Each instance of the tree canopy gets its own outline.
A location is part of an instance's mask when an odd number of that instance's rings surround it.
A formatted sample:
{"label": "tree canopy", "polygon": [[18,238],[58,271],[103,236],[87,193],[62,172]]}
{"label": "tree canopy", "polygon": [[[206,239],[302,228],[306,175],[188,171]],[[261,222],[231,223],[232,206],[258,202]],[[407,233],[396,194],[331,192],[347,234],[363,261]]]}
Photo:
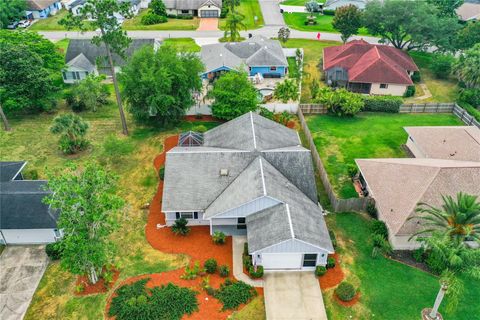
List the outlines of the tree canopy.
{"label": "tree canopy", "polygon": [[456,41],[456,47],[459,49],[467,49],[472,48],[475,44],[480,43],[480,23],[476,22],[468,22],[465,27],[459,30]]}
{"label": "tree canopy", "polygon": [[12,22],[20,20],[25,14],[26,4],[26,0],[0,0],[0,29],[4,29]]}
{"label": "tree canopy", "polygon": [[164,126],[181,120],[185,113],[194,103],[192,93],[201,89],[201,80],[199,75],[203,70],[203,65],[197,56],[192,53],[177,52],[172,46],[163,45],[156,52],[150,45],[137,51],[123,68],[120,77],[124,95],[127,100],[129,111],[137,121]]}
{"label": "tree canopy", "polygon": [[232,11],[227,14],[225,26],[224,37],[228,39],[229,41],[234,42],[239,40],[240,38],[240,30],[246,30],[246,27],[244,23],[243,24],[244,17],[243,15]]}
{"label": "tree canopy", "polygon": [[410,50],[413,49],[425,49],[431,46],[435,46],[440,51],[453,51],[455,48],[455,36],[460,27],[457,17],[447,17],[439,16],[439,12],[437,8],[423,1],[403,1],[387,0],[383,1],[376,0],[368,2],[363,13],[363,23],[371,34],[380,36],[397,48]]}
{"label": "tree canopy", "polygon": [[440,16],[455,17],[457,16],[456,11],[456,9],[460,7],[464,2],[463,0],[427,0],[427,3],[434,5],[438,10]]}
{"label": "tree canopy", "polygon": [[475,88],[480,89],[480,42],[474,46],[474,47],[470,49],[465,51],[453,65],[453,72],[458,79],[468,88]]}
{"label": "tree canopy", "polygon": [[50,205],[54,209],[59,210],[58,228],[63,231],[63,238],[61,242],[62,259],[61,265],[72,273],[88,276],[91,283],[97,283],[99,275],[105,265],[112,262],[114,250],[114,245],[110,238],[111,234],[117,226],[117,213],[124,206],[124,201],[116,195],[116,185],[117,177],[93,162],[88,162],[82,170],[73,164],[69,164],[60,174],[49,173],[48,190],[53,191],[51,195],[44,199],[45,203]]}
{"label": "tree canopy", "polygon": [[358,33],[358,29],[362,26],[362,18],[361,13],[357,7],[357,6],[351,4],[349,5],[340,7],[335,10],[335,15],[332,24],[335,29],[340,32],[343,43],[346,43],[349,37]]}
{"label": "tree canopy", "polygon": [[249,80],[246,72],[240,71],[230,71],[219,78],[215,83],[213,89],[210,93],[211,97],[215,99],[214,103],[212,105],[212,115],[220,119],[230,120],[235,118],[248,112],[257,110],[259,99],[258,92]]}

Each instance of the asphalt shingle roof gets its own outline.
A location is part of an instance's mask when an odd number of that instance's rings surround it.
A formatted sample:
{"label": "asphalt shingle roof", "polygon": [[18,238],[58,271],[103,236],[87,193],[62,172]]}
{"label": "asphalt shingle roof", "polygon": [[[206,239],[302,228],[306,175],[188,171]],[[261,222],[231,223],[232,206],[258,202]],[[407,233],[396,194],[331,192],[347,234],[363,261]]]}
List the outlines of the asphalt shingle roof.
{"label": "asphalt shingle roof", "polygon": [[26,163],[27,162],[21,161],[15,161],[11,162],[0,162],[0,182],[6,182],[14,179]]}
{"label": "asphalt shingle roof", "polygon": [[196,10],[205,5],[211,4],[217,6],[215,7],[221,8],[222,6],[222,0],[164,0],[164,3],[167,9],[188,10]]}
{"label": "asphalt shingle roof", "polygon": [[27,6],[27,10],[39,11],[44,9],[57,2],[59,2],[59,0],[27,0],[26,2]]}

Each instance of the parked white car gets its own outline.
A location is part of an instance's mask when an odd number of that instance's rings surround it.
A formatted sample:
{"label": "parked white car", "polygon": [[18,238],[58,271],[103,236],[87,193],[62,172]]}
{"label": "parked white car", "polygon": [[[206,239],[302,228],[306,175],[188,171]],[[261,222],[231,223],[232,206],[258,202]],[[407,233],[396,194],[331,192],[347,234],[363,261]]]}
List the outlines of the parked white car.
{"label": "parked white car", "polygon": [[19,20],[18,27],[21,28],[26,28],[30,26],[31,24],[29,20],[21,20],[20,22]]}

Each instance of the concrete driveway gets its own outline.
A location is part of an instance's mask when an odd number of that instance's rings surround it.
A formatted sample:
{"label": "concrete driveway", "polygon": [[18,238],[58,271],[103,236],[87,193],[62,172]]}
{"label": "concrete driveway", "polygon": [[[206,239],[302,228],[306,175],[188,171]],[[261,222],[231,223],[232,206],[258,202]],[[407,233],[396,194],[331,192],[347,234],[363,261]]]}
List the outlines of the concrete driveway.
{"label": "concrete driveway", "polygon": [[22,319],[27,310],[33,295],[41,279],[48,264],[48,258],[45,253],[45,246],[7,246],[0,257],[0,319],[5,320],[15,320]]}
{"label": "concrete driveway", "polygon": [[266,316],[268,320],[327,320],[327,318],[322,295],[318,281],[312,272],[270,272],[265,274],[264,285]]}
{"label": "concrete driveway", "polygon": [[266,26],[284,26],[285,24],[283,17],[283,16],[280,12],[279,1],[277,0],[259,0],[263,17],[264,18],[264,22]]}

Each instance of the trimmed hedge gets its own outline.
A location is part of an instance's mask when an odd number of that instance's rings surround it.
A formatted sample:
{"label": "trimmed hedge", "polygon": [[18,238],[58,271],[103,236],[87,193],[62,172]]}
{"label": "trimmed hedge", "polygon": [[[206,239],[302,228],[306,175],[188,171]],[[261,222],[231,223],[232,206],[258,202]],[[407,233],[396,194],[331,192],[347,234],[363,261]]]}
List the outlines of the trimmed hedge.
{"label": "trimmed hedge", "polygon": [[416,89],[414,85],[410,85],[412,86],[408,86],[407,89],[404,94],[404,97],[411,97],[415,95]]}
{"label": "trimmed hedge", "polygon": [[251,300],[257,293],[255,289],[251,286],[241,281],[234,282],[226,280],[220,287],[215,296],[219,300],[222,302],[223,306],[222,310],[233,309],[237,309],[240,305],[245,304]]}
{"label": "trimmed hedge", "polygon": [[356,294],[356,290],[353,285],[349,283],[344,281],[345,282],[341,282],[339,286],[335,289],[335,293],[340,300],[346,302],[350,301],[354,298]]}
{"label": "trimmed hedge", "polygon": [[316,276],[318,277],[322,276],[327,272],[327,268],[323,266],[316,266],[315,273]]}
{"label": "trimmed hedge", "polygon": [[336,264],[335,258],[331,257],[328,257],[327,260],[326,268],[329,269],[334,268]]}
{"label": "trimmed hedge", "polygon": [[262,278],[264,274],[264,271],[263,266],[259,266],[261,265],[257,266],[257,270],[255,272],[255,267],[253,266],[252,265],[249,269],[249,273],[251,277],[255,279]]}
{"label": "trimmed hedge", "polygon": [[386,96],[364,96],[364,106],[363,111],[375,112],[398,113],[403,102],[402,97]]}
{"label": "trimmed hedge", "polygon": [[335,14],[335,10],[331,10],[325,9],[327,10],[323,10],[323,14],[326,15],[334,16]]}

